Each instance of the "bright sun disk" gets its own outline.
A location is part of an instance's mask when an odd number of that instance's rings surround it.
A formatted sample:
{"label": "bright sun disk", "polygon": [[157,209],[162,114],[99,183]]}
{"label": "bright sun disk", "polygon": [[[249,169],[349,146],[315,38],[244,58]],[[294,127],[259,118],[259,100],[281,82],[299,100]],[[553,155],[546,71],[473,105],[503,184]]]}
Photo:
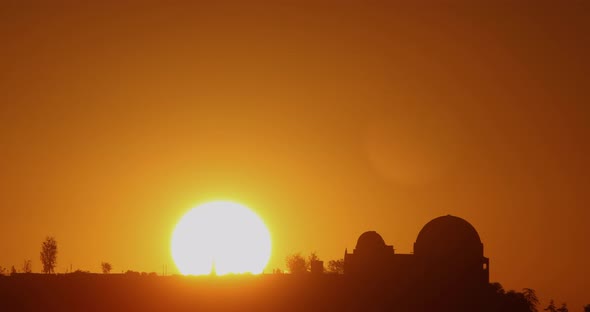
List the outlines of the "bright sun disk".
{"label": "bright sun disk", "polygon": [[216,274],[220,275],[232,273],[250,273],[257,274],[262,273],[269,260],[271,252],[271,243],[270,234],[263,221],[252,211],[246,207],[236,203],[224,201],[216,201],[203,204],[191,210],[183,216],[176,226],[172,236],[171,246],[172,256],[176,265],[181,273],[185,275],[202,275],[209,274],[214,270]]}

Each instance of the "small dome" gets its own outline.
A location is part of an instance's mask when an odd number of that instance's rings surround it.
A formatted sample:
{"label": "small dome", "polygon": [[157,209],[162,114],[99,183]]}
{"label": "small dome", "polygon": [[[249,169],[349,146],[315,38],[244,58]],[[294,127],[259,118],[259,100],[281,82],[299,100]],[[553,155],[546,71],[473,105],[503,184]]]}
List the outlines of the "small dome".
{"label": "small dome", "polygon": [[368,231],[361,234],[357,241],[356,248],[358,250],[371,250],[385,247],[386,245],[384,239],[375,231]]}
{"label": "small dome", "polygon": [[483,245],[476,230],[470,223],[463,219],[455,216],[448,215],[436,218],[426,224],[420,232],[414,245],[414,252],[416,255],[439,256],[453,256],[451,255],[462,256],[468,255],[483,257]]}

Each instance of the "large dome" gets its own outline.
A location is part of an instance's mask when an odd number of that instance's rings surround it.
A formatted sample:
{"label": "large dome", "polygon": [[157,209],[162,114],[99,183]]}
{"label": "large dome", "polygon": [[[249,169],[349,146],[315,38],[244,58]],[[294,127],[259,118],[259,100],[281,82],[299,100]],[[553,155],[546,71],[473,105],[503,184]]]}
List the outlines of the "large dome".
{"label": "large dome", "polygon": [[426,224],[420,232],[414,245],[414,254],[421,256],[446,257],[458,256],[461,257],[470,256],[483,257],[483,245],[476,230],[470,223],[463,219],[455,216],[448,215],[436,218]]}
{"label": "large dome", "polygon": [[377,249],[382,248],[386,245],[384,240],[377,232],[373,231],[364,232],[358,239],[356,246],[356,250],[373,250]]}

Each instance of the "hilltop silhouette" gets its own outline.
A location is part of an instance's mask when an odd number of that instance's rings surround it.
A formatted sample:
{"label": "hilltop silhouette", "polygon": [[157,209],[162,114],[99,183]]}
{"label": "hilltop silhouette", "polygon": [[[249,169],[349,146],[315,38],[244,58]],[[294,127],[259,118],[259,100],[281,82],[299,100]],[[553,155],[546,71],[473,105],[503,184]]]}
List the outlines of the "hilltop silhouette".
{"label": "hilltop silhouette", "polygon": [[436,218],[425,225],[416,238],[413,254],[397,254],[392,245],[388,245],[376,231],[368,231],[361,234],[352,253],[344,252],[343,274],[324,273],[323,263],[314,253],[310,258],[308,271],[304,260],[299,273],[287,274],[242,275],[193,277],[189,276],[160,276],[130,272],[123,274],[109,274],[110,263],[102,263],[105,274],[95,274],[79,271],[68,274],[54,274],[48,269],[45,274],[22,273],[0,278],[0,311],[7,311],[254,311],[406,311],[410,312],[443,311],[483,311],[526,312],[535,311],[538,300],[533,290],[518,292],[504,290],[500,284],[489,282],[489,259],[484,257],[483,244],[475,228],[463,219],[449,215]]}

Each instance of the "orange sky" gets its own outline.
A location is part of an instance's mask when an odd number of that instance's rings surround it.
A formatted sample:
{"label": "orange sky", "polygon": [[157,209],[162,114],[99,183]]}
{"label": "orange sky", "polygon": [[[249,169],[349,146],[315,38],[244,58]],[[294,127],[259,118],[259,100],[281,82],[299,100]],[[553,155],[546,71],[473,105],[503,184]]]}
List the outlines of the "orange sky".
{"label": "orange sky", "polygon": [[0,266],[21,265],[23,259],[33,259],[33,270],[40,271],[39,247],[46,234],[55,235],[59,245],[57,272],[70,267],[99,272],[101,261],[110,261],[116,270],[161,271],[164,263],[174,272],[168,244],[175,222],[192,206],[213,199],[230,199],[250,206],[265,220],[273,236],[273,254],[267,271],[283,266],[287,253],[317,251],[324,260],[342,257],[345,248],[352,249],[360,232],[376,229],[398,252],[409,253],[420,228],[430,219],[448,213],[466,218],[478,229],[491,262],[491,279],[511,288],[534,287],[543,298],[569,302],[573,311],[590,302],[590,251],[587,240],[590,235],[589,104],[590,6],[586,0],[529,5],[385,5],[378,1],[362,4],[288,2],[210,5],[166,4],[127,4],[65,5],[10,1],[0,8],[0,234],[3,239]]}

